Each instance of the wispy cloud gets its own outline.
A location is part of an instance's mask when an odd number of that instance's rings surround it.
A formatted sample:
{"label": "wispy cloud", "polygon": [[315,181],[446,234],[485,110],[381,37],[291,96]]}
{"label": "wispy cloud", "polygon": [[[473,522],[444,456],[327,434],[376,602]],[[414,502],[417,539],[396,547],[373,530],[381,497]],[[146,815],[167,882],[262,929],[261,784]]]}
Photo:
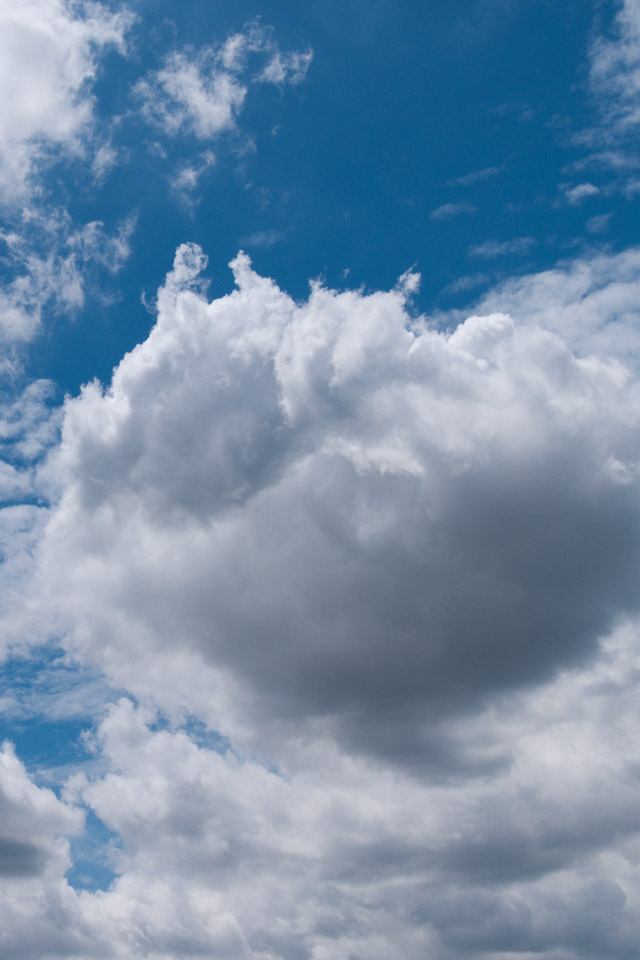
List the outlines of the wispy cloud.
{"label": "wispy cloud", "polygon": [[474,183],[495,177],[503,171],[503,166],[491,166],[480,170],[471,172],[467,174],[454,179],[447,182],[447,186],[453,187],[460,186],[468,186]]}
{"label": "wispy cloud", "polygon": [[589,197],[597,196],[600,192],[600,188],[589,182],[585,182],[574,186],[562,185],[561,188],[568,203],[572,206],[579,206],[583,201]]}
{"label": "wispy cloud", "polygon": [[0,87],[5,91],[0,116],[0,204],[24,203],[25,195],[33,189],[39,165],[48,162],[55,151],[77,155],[93,145],[88,142],[93,120],[92,84],[97,74],[99,57],[106,47],[114,46],[123,51],[125,35],[134,18],[127,11],[113,12],[105,4],[72,4],[57,0],[5,0],[0,7]]}
{"label": "wispy cloud", "polygon": [[286,234],[283,230],[269,229],[268,230],[258,231],[243,237],[240,241],[242,246],[251,247],[259,247],[267,249],[282,241]]}
{"label": "wispy cloud", "polygon": [[469,255],[473,257],[488,259],[494,259],[503,256],[508,256],[521,254],[526,252],[532,248],[536,243],[535,238],[526,236],[504,241],[488,240],[482,243],[469,248]]}
{"label": "wispy cloud", "polygon": [[586,223],[587,231],[593,234],[600,234],[606,232],[609,226],[613,213],[606,213],[594,216],[588,219]]}
{"label": "wispy cloud", "polygon": [[449,220],[463,214],[471,214],[477,212],[477,207],[464,200],[456,202],[443,204],[432,211],[430,215],[430,219],[435,220]]}

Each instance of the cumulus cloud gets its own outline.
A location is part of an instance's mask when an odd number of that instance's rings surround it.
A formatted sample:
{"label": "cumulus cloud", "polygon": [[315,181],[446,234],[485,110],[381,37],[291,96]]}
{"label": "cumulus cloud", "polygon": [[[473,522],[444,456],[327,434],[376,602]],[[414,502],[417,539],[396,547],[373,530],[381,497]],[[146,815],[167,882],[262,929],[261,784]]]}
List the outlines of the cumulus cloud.
{"label": "cumulus cloud", "polygon": [[479,312],[501,310],[512,314],[528,325],[542,324],[561,336],[571,349],[583,354],[616,357],[635,372],[640,354],[640,340],[638,336],[640,281],[640,250],[631,248],[617,255],[599,254],[558,265],[552,269],[511,279],[490,292],[475,307]]}
{"label": "cumulus cloud", "polygon": [[93,106],[91,86],[98,70],[98,53],[110,44],[122,49],[125,33],[132,19],[130,14],[96,3],[79,5],[62,0],[5,0],[0,11],[0,86],[4,92],[0,115],[0,201],[6,204],[22,199],[30,184],[38,163],[56,149],[69,153],[82,151],[84,135],[91,125]]}
{"label": "cumulus cloud", "polygon": [[471,719],[457,718],[451,735],[508,753],[510,761],[472,778],[421,779],[342,753],[328,737],[300,738],[280,771],[199,742],[188,730],[158,728],[158,714],[124,699],[110,708],[95,737],[107,772],[74,775],[67,784],[58,830],[73,832],[79,807],[85,806],[120,837],[111,862],[117,877],[105,892],[75,894],[53,870],[40,884],[40,903],[27,901],[22,912],[33,922],[21,925],[9,914],[3,928],[17,956],[34,956],[48,924],[42,903],[56,903],[62,956],[148,958],[166,954],[183,958],[219,952],[230,958],[384,957],[401,947],[403,956],[439,960],[523,952],[590,957],[594,946],[612,958],[627,957],[638,937],[639,876],[637,867],[638,795],[636,779],[637,625],[626,624],[609,637],[602,657],[587,669],[572,670],[536,690],[494,701],[490,709]]}
{"label": "cumulus cloud", "polygon": [[211,140],[234,127],[247,95],[249,82],[267,82],[277,84],[298,84],[303,81],[312,58],[312,51],[282,53],[279,49],[272,30],[256,21],[247,25],[243,31],[230,37],[221,45],[172,52],[166,59],[163,67],[138,83],[136,89],[145,118],[171,136],[187,129],[200,140]]}
{"label": "cumulus cloud", "polygon": [[[637,323],[638,252],[595,257],[506,283],[485,297],[475,316],[441,330],[414,315],[409,301],[418,279],[410,273],[390,293],[335,292],[315,283],[306,302],[295,302],[240,255],[232,262],[237,290],[209,303],[204,294],[204,252],[185,243],[158,295],[158,319],[148,338],[121,360],[107,389],[95,382],[65,403],[61,442],[36,475],[55,503],[30,538],[28,584],[18,557],[3,620],[4,639],[15,646],[42,639],[43,623],[70,654],[98,667],[131,696],[110,707],[92,742],[99,764],[72,777],[38,830],[14,829],[0,853],[10,891],[32,883],[21,917],[5,908],[1,924],[12,956],[150,958],[218,953],[245,960],[405,955],[446,960],[513,953],[587,957],[595,944],[601,954],[622,960],[637,942],[639,907],[636,716],[638,673],[637,575],[640,562],[639,374],[629,350]],[[104,892],[73,891],[65,881],[70,838],[80,828],[85,808],[119,838],[110,862],[116,877]],[[39,422],[37,408],[6,412],[8,439]],[[18,765],[20,783],[30,798],[48,797]]]}
{"label": "cumulus cloud", "polygon": [[59,842],[59,837],[79,832],[82,828],[84,818],[81,811],[67,806],[57,799],[52,790],[39,788],[32,783],[9,742],[5,742],[0,751],[0,807],[2,811],[2,835],[0,839],[0,878],[37,876],[49,868],[58,873],[61,866],[68,867],[68,846],[65,841]]}
{"label": "cumulus cloud", "polygon": [[481,181],[492,178],[500,174],[503,168],[502,166],[491,166],[467,174],[447,182],[447,186],[468,186]]}
{"label": "cumulus cloud", "polygon": [[[159,297],[159,319],[148,339],[122,360],[107,391],[94,382],[66,405],[62,444],[46,471],[62,493],[40,550],[32,607],[38,621],[68,632],[70,646],[95,658],[117,683],[175,705],[188,702],[228,737],[283,736],[318,722],[344,745],[411,765],[472,765],[473,758],[443,754],[434,724],[456,710],[478,709],[487,695],[543,681],[562,668],[592,656],[619,612],[636,609],[639,518],[636,506],[638,393],[635,376],[618,361],[592,356],[588,323],[578,343],[562,338],[556,309],[513,320],[503,311],[470,318],[450,333],[438,333],[407,313],[405,285],[385,294],[336,293],[315,284],[308,302],[299,305],[253,269],[243,254],[233,264],[238,290],[209,304],[197,288],[203,253],[185,244]],[[618,285],[612,281],[601,299],[594,344],[605,327],[607,295],[619,303]],[[512,306],[518,317],[518,288],[504,288]],[[6,628],[27,636],[32,629],[19,620]]]}

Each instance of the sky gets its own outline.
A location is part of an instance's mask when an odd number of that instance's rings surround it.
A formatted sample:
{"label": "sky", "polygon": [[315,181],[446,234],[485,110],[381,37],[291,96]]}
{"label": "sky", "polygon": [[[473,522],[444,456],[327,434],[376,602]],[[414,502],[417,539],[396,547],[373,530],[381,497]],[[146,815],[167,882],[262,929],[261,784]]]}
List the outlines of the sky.
{"label": "sky", "polygon": [[0,956],[15,960],[633,960],[640,934],[640,18],[640,0],[234,0],[128,0],[0,0],[0,845]]}

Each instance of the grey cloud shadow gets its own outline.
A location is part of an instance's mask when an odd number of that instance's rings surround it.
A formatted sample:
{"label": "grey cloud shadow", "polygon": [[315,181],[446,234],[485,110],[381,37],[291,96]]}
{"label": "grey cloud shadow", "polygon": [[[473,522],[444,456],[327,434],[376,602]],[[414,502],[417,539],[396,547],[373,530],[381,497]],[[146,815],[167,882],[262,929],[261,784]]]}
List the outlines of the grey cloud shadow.
{"label": "grey cloud shadow", "polygon": [[19,878],[35,877],[41,874],[46,864],[47,858],[43,850],[33,843],[15,840],[5,837],[0,837],[0,877]]}

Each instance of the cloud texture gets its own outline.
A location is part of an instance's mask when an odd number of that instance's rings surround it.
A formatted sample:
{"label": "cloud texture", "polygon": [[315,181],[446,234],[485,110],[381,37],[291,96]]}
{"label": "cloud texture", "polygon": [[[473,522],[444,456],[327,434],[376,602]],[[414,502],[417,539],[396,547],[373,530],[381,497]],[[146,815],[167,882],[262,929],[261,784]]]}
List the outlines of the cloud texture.
{"label": "cloud texture", "polygon": [[[637,790],[632,742],[637,670],[635,649],[640,526],[638,506],[640,398],[636,368],[603,350],[603,332],[619,313],[620,283],[637,252],[585,262],[514,282],[491,295],[512,310],[471,317],[450,330],[435,328],[411,310],[416,275],[408,274],[389,293],[335,292],[315,283],[306,302],[295,302],[239,254],[232,264],[238,289],[210,303],[201,291],[206,258],[197,246],[184,244],[158,296],[158,319],[148,338],[121,361],[108,388],[94,382],[65,404],[61,443],[38,473],[38,484],[55,502],[25,583],[18,572],[3,628],[8,642],[41,641],[44,622],[74,656],[96,665],[145,707],[124,700],[110,709],[93,743],[107,771],[70,780],[55,835],[73,834],[77,805],[86,805],[121,841],[110,862],[118,877],[106,893],[73,892],[66,884],[62,860],[43,893],[73,931],[51,954],[39,953],[44,920],[20,940],[11,919],[16,956],[189,957],[212,951],[232,958],[383,957],[398,949],[407,957],[455,958],[521,952],[533,956],[591,956],[585,938],[612,957],[625,957],[637,935]],[[39,875],[43,853],[9,846],[5,869]],[[578,337],[571,321],[579,302],[585,319]]]}
{"label": "cloud texture", "polygon": [[78,4],[62,0],[4,0],[0,14],[0,83],[3,93],[3,102],[0,114],[0,201],[11,204],[28,190],[35,165],[53,150],[75,152],[83,150],[83,138],[91,124],[93,103],[90,86],[97,73],[97,51],[109,45],[122,46],[125,32],[131,21],[131,15],[125,12],[114,12],[99,4]]}
{"label": "cloud texture", "polygon": [[[640,250],[603,250],[498,284],[467,313],[420,316],[415,304],[421,278],[408,270],[390,291],[334,290],[317,280],[296,300],[239,254],[233,259],[234,291],[209,299],[206,255],[196,243],[182,243],[157,298],[152,330],[115,367],[110,383],[91,382],[56,407],[54,384],[41,378],[0,398],[1,643],[7,664],[0,714],[18,726],[47,718],[49,769],[23,763],[9,742],[0,748],[0,955],[7,960],[388,960],[578,960],[635,958],[640,937],[640,751],[638,746],[640,515]],[[10,95],[0,106],[0,198],[9,220],[0,236],[6,267],[0,302],[5,369],[15,375],[15,344],[35,338],[45,314],[70,314],[84,305],[91,264],[115,275],[128,258],[134,221],[76,223],[63,207],[42,200],[42,173],[55,158],[82,155],[98,180],[112,163],[150,154],[167,162],[157,181],[192,200],[223,135],[234,132],[251,89],[303,82],[312,52],[282,52],[271,29],[254,20],[222,42],[156,51],[132,69],[112,144],[95,133],[93,89],[102,51],[122,47],[133,15],[112,6],[54,0],[8,1],[0,13],[1,80]],[[591,45],[591,88],[613,116],[582,139],[591,146],[629,140],[637,124],[637,1],[619,7],[609,36]],[[468,245],[467,255],[494,262],[542,249],[539,235]],[[431,219],[449,234],[456,216],[483,212],[474,203],[433,201]],[[606,193],[590,182],[563,184],[565,213]],[[244,235],[263,254],[298,228],[249,230]],[[505,168],[501,158],[448,184],[474,190]],[[490,283],[478,274],[452,281],[451,292]],[[72,761],[55,753],[59,727],[75,751]],[[145,131],[135,151],[121,131]],[[97,867],[100,878],[81,876],[83,863]],[[588,220],[597,234],[611,213]]]}

